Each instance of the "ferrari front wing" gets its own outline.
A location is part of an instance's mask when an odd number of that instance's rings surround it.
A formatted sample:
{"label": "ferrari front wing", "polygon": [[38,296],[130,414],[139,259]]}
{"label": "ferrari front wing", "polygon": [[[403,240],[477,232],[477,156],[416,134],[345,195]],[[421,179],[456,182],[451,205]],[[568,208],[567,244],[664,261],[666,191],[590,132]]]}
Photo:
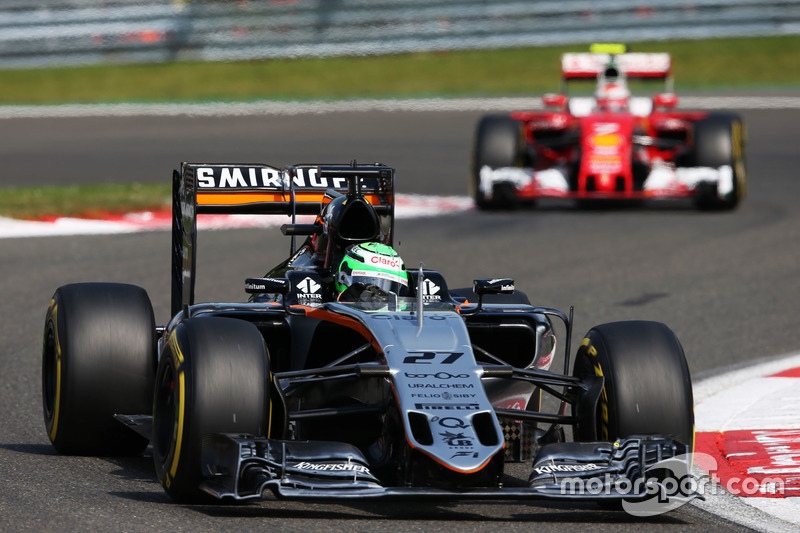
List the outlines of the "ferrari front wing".
{"label": "ferrari front wing", "polygon": [[521,200],[533,200],[541,198],[596,199],[677,199],[695,196],[701,184],[710,184],[715,186],[720,197],[728,196],[733,189],[733,169],[727,165],[718,168],[702,167],[676,167],[665,164],[653,165],[640,190],[617,190],[613,187],[594,190],[573,190],[569,184],[569,170],[565,167],[557,167],[541,170],[512,167],[491,168],[487,165],[480,169],[478,186],[486,199],[490,199],[495,196],[497,188],[512,189],[515,197]]}

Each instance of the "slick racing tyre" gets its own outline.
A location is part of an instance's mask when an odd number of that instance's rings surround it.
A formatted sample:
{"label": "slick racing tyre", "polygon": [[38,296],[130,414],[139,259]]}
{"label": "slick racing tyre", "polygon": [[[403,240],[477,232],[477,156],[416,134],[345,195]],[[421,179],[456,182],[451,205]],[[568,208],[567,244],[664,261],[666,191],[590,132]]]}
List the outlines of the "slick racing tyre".
{"label": "slick racing tyre", "polygon": [[153,407],[153,455],[157,477],[165,490],[176,502],[189,503],[211,502],[211,497],[200,489],[200,482],[213,474],[204,470],[201,457],[203,435],[215,433],[235,433],[266,437],[268,425],[269,383],[269,361],[263,338],[254,324],[241,320],[218,317],[188,318],[171,332],[160,357],[155,383]]}
{"label": "slick racing tyre", "polygon": [[694,123],[694,146],[691,159],[692,166],[718,168],[728,165],[732,170],[732,189],[722,196],[716,183],[699,183],[696,199],[697,208],[708,210],[727,210],[734,209],[746,193],[745,145],[746,133],[744,123],[737,114],[713,114]]}
{"label": "slick racing tyre", "polygon": [[83,455],[136,455],[146,448],[148,441],[114,418],[114,414],[149,414],[152,409],[153,378],[155,371],[155,330],[153,308],[145,290],[131,285],[111,283],[80,283],[63,286],[56,290],[48,308],[44,329],[42,371],[43,410],[47,433],[53,445],[60,453]]}
{"label": "slick racing tyre", "polygon": [[694,418],[691,380],[683,350],[675,334],[665,324],[643,321],[624,321],[595,326],[587,333],[578,351],[573,373],[576,377],[604,376],[604,385],[595,413],[575,413],[578,418],[577,439],[585,441],[609,441],[634,435],[662,435],[677,439],[692,448],[694,436]]}
{"label": "slick racing tyre", "polygon": [[480,186],[480,171],[485,165],[492,169],[507,167],[521,167],[523,163],[524,145],[525,141],[521,122],[504,115],[491,115],[483,117],[478,124],[475,137],[473,149],[471,191],[477,206],[482,209],[501,208],[511,207],[516,201],[513,185],[509,183],[497,183],[491,199],[487,198]]}

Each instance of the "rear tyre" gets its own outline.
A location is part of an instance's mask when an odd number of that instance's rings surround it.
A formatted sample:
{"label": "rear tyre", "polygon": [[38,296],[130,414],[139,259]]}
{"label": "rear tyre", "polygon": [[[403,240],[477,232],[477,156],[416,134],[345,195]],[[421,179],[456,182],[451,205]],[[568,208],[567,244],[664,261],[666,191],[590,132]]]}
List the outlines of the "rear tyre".
{"label": "rear tyre", "polygon": [[694,146],[691,161],[691,166],[718,168],[728,165],[732,170],[732,189],[722,195],[716,183],[703,183],[698,186],[696,201],[698,208],[708,210],[730,210],[735,208],[746,193],[745,144],[746,132],[744,124],[740,117],[734,114],[714,114],[694,123]]}
{"label": "rear tyre", "polygon": [[136,455],[146,448],[149,441],[113,418],[115,414],[149,414],[152,408],[153,377],[155,372],[155,327],[152,306],[145,290],[132,285],[110,283],[81,283],[63,286],[56,290],[48,308],[44,329],[42,371],[43,410],[46,430],[53,445],[60,453],[82,455]]}
{"label": "rear tyre", "polygon": [[656,434],[671,437],[682,442],[692,449],[694,437],[694,418],[691,380],[683,350],[675,334],[665,324],[643,321],[627,321],[597,325],[588,332],[578,351],[573,373],[578,377],[601,375],[606,379],[596,413],[576,413],[580,421],[576,429],[578,440],[589,441],[599,440],[610,441],[634,435]]}
{"label": "rear tyre", "polygon": [[489,115],[481,118],[477,126],[473,149],[471,192],[478,207],[482,209],[501,208],[510,208],[515,202],[515,196],[512,183],[498,183],[495,192],[487,198],[486,193],[480,187],[480,171],[485,165],[491,168],[518,167],[523,166],[524,146],[525,141],[521,122],[504,115]]}
{"label": "rear tyre", "polygon": [[203,435],[215,433],[232,433],[266,436],[268,428],[269,402],[269,360],[263,337],[253,324],[241,320],[217,317],[188,318],[172,331],[160,359],[156,376],[153,406],[153,455],[157,476],[166,492],[176,501],[184,503],[207,503],[216,501],[200,489],[201,481],[214,474],[204,470],[201,454]]}

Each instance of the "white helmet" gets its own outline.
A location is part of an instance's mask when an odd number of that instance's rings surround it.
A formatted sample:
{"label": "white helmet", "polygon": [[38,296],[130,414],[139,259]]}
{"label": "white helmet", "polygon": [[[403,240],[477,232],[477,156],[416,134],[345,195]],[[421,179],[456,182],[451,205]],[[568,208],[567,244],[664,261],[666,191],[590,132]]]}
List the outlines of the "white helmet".
{"label": "white helmet", "polygon": [[598,84],[595,96],[598,108],[602,110],[614,111],[618,111],[627,109],[630,96],[625,77],[623,73],[619,71],[612,61],[606,69],[602,72],[598,78]]}

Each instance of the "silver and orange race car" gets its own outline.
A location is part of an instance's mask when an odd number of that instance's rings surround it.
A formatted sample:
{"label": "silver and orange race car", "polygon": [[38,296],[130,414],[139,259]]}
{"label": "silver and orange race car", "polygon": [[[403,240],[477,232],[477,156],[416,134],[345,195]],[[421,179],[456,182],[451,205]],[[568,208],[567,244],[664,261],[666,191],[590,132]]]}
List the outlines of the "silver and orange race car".
{"label": "silver and orange race car", "polygon": [[[478,208],[505,208],[520,204],[530,205],[543,198],[569,198],[583,205],[601,202],[691,198],[700,209],[734,209],[746,193],[745,147],[746,131],[742,119],[736,114],[724,112],[677,111],[678,97],[673,93],[671,56],[665,53],[628,53],[622,45],[593,46],[589,53],[567,53],[562,56],[562,81],[560,93],[543,95],[544,111],[514,111],[508,115],[485,115],[477,126],[473,147],[471,187]],[[645,96],[632,96],[633,91],[650,94]]]}
{"label": "silver and orange race car", "polygon": [[[406,269],[391,247],[394,236],[394,169],[381,165],[302,165],[290,166],[185,163],[173,174],[172,313],[168,324],[155,326],[152,303],[143,288],[121,283],[76,283],[57,288],[46,314],[43,349],[43,400],[45,427],[52,444],[61,453],[91,455],[137,455],[151,445],[156,474],[165,491],[177,502],[214,502],[256,500],[266,495],[311,500],[360,498],[531,499],[601,500],[636,504],[657,503],[664,490],[665,461],[677,461],[688,476],[694,421],[691,380],[683,350],[675,334],[663,323],[646,321],[611,322],[593,327],[571,358],[572,313],[533,304],[508,278],[475,279],[472,287],[449,289],[442,273],[421,268]],[[293,240],[289,257],[262,276],[243,279],[243,302],[196,301],[197,216],[222,213],[292,216],[280,229]],[[683,490],[667,496],[682,503],[699,495]],[[511,475],[516,465],[525,473]]]}

